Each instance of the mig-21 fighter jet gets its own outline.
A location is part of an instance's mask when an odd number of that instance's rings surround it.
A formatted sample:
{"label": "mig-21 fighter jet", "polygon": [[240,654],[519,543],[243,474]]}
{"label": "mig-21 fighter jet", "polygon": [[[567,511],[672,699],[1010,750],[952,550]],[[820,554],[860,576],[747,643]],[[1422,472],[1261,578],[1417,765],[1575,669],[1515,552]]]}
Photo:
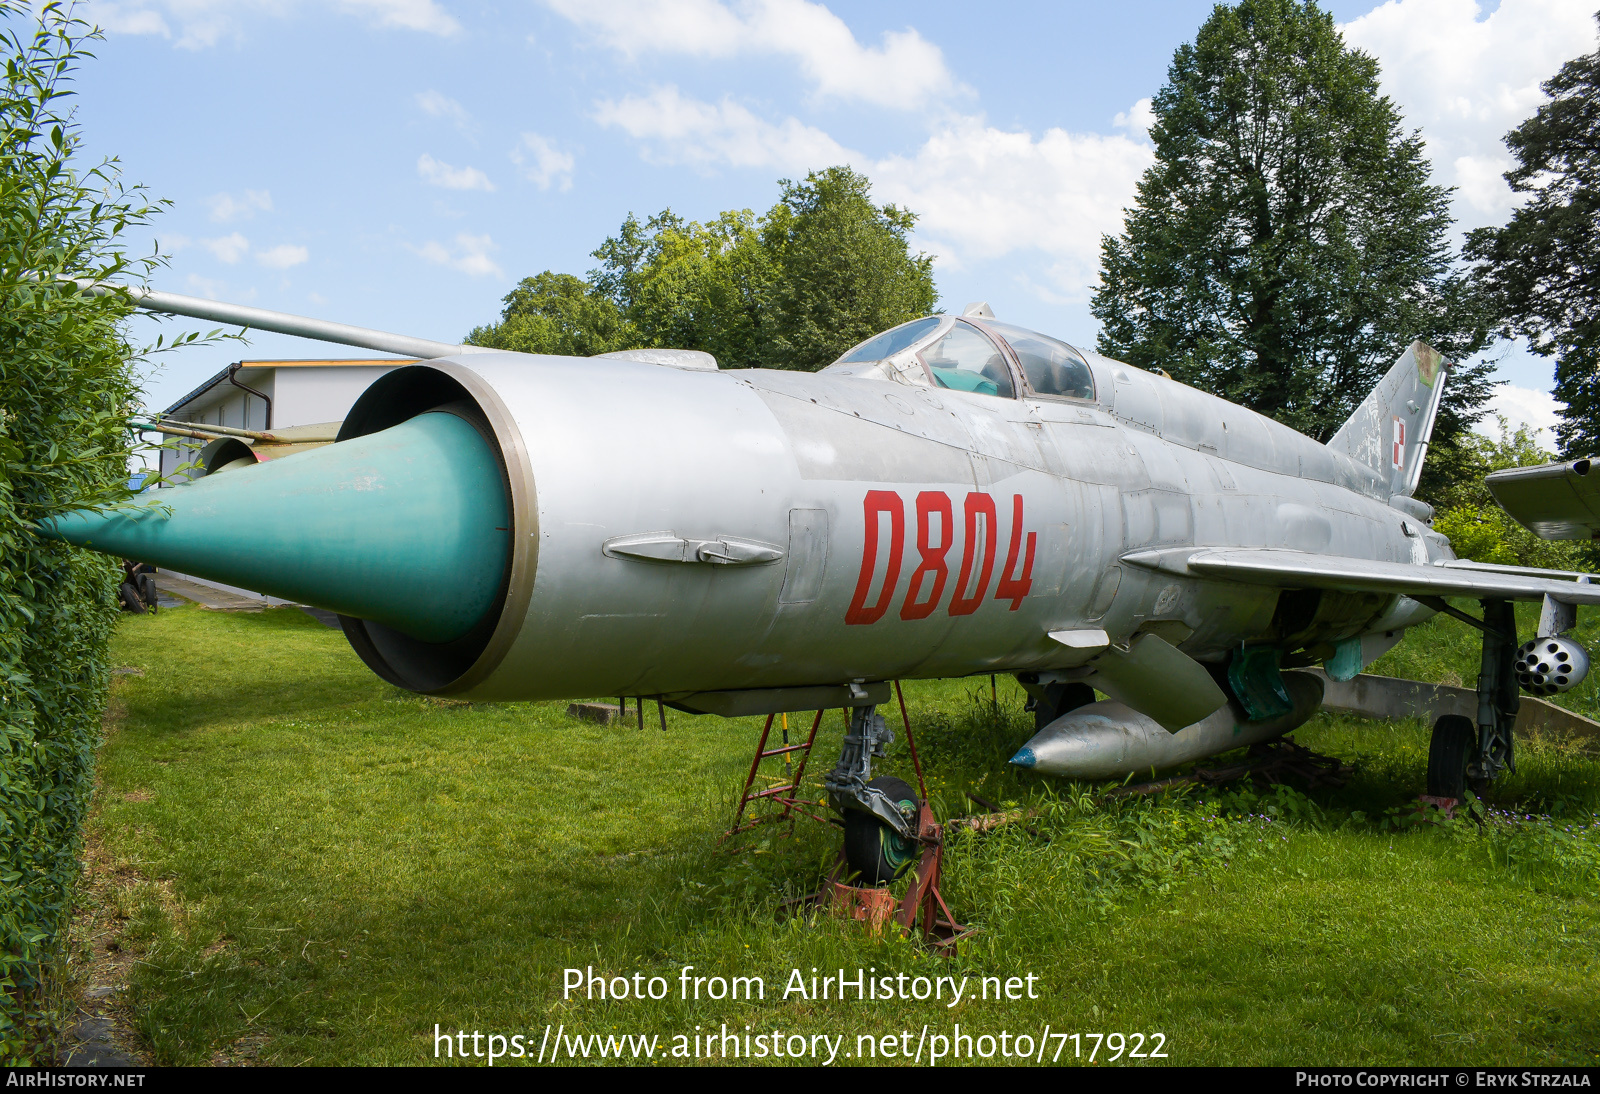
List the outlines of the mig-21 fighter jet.
{"label": "mig-21 fighter jet", "polygon": [[[1577,686],[1588,669],[1587,652],[1568,637],[1578,604],[1600,604],[1600,587],[1583,575],[1460,562],[1413,496],[1450,368],[1429,346],[1414,342],[1326,445],[1214,395],[996,319],[986,305],[913,320],[863,342],[817,373],[720,368],[708,354],[663,348],[579,358],[486,351],[162,293],[129,291],[140,307],[355,345],[419,359],[376,380],[355,403],[331,444],[254,465],[248,460],[168,491],[145,511],[77,511],[43,523],[42,535],[338,612],[353,649],[383,679],[417,692],[485,700],[538,700],[613,695],[659,698],[678,709],[733,716],[844,707],[852,714],[842,758],[824,782],[849,827],[911,840],[917,803],[893,800],[870,770],[889,733],[876,711],[898,679],[1012,672],[1035,701],[1038,731],[1011,762],[1062,777],[1096,779],[1182,763],[1285,733],[1319,709],[1323,685],[1308,665],[1347,680],[1437,611],[1464,617],[1484,635],[1477,718],[1440,718],[1430,751],[1429,793],[1461,798],[1467,779],[1491,779],[1515,763],[1511,730],[1521,688],[1542,694]],[[1542,534],[1570,539],[1600,535],[1600,478],[1582,461],[1497,474],[1489,484],[1508,511]],[[1543,602],[1537,633],[1520,638],[1511,607],[1517,599]],[[1480,601],[1476,617],[1446,603],[1446,596]],[[851,861],[869,879],[890,872],[882,863]]]}

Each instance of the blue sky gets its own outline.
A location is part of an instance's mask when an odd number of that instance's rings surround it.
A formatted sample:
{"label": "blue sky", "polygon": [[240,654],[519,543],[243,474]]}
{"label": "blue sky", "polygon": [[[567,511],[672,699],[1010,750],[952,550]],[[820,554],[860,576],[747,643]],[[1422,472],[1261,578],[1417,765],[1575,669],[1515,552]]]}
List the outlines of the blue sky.
{"label": "blue sky", "polygon": [[[501,297],[521,278],[548,268],[582,275],[594,264],[589,254],[632,211],[644,216],[666,207],[697,220],[730,208],[769,208],[779,179],[844,161],[872,177],[877,195],[920,213],[916,246],[932,253],[943,307],[986,298],[999,316],[1092,346],[1097,328],[1087,309],[1102,233],[1116,231],[1151,152],[1142,125],[1176,46],[1192,38],[1211,4],[1186,0],[992,5],[931,2],[828,5],[810,0],[322,0],[89,0],[78,9],[106,32],[77,80],[87,154],[119,157],[125,178],[174,203],[154,233],[172,260],[155,287],[452,341],[497,316]],[[1591,0],[1392,0],[1382,5],[1346,0],[1328,5],[1351,42],[1380,58],[1386,91],[1427,139],[1437,181],[1454,186],[1460,227],[1503,222],[1513,202],[1499,175],[1511,163],[1498,139],[1542,101],[1537,85],[1568,59],[1595,48]],[[319,344],[258,333],[247,347],[233,342],[166,355],[146,384],[150,405],[165,406],[232,359],[322,356]],[[1502,348],[1500,410],[1542,426],[1551,414],[1549,363]]]}

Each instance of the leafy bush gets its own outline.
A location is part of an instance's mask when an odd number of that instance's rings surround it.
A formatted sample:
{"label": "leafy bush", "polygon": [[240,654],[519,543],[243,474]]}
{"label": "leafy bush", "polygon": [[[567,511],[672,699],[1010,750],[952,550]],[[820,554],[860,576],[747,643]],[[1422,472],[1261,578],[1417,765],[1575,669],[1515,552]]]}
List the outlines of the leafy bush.
{"label": "leafy bush", "polygon": [[84,814],[89,803],[107,683],[106,647],[116,615],[117,566],[114,560],[40,539],[30,532],[33,521],[74,506],[115,504],[126,499],[127,411],[135,391],[130,352],[118,325],[130,306],[119,295],[89,296],[58,277],[103,279],[129,271],[116,242],[117,234],[155,211],[119,183],[113,162],[79,173],[71,165],[79,143],[65,102],[70,71],[83,56],[89,28],[55,3],[34,12],[21,0],[0,0],[0,47],[7,64],[0,76],[0,1063],[26,1062],[40,1053],[49,1024],[43,985],[71,904]]}
{"label": "leafy bush", "polygon": [[1446,509],[1436,515],[1433,528],[1448,537],[1458,557],[1481,562],[1570,570],[1587,568],[1580,543],[1568,541],[1549,541],[1541,539],[1517,523],[1496,505],[1482,508],[1457,507]]}

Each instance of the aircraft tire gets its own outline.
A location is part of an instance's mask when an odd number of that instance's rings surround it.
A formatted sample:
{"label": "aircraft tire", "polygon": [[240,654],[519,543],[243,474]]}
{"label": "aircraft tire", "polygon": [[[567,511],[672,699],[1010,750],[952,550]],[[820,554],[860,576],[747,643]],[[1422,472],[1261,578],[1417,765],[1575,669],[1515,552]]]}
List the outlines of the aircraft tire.
{"label": "aircraft tire", "polygon": [[138,614],[145,614],[148,609],[133,585],[129,583],[124,583],[119,588],[119,598],[125,610]]}
{"label": "aircraft tire", "polygon": [[[848,869],[858,876],[858,884],[862,886],[886,885],[900,877],[918,857],[919,848],[916,842],[903,837],[872,814],[856,809],[844,810],[844,850]],[[903,780],[892,776],[881,776],[870,781],[868,786],[882,791],[904,810],[909,807],[914,814],[921,807],[913,788]]]}
{"label": "aircraft tire", "polygon": [[1046,687],[1044,697],[1038,700],[1034,706],[1035,722],[1035,732],[1041,731],[1052,722],[1063,715],[1095,701],[1094,691],[1087,683],[1052,683]]}
{"label": "aircraft tire", "polygon": [[1445,715],[1435,722],[1431,735],[1427,776],[1427,793],[1431,796],[1465,800],[1467,768],[1476,750],[1478,739],[1477,727],[1470,719],[1459,715]]}

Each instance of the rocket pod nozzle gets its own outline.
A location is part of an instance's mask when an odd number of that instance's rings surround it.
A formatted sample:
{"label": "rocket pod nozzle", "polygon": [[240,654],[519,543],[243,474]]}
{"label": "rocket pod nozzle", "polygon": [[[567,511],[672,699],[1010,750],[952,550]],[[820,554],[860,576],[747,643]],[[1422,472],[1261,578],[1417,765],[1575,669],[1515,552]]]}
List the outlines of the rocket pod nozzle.
{"label": "rocket pod nozzle", "polygon": [[446,643],[466,635],[495,606],[511,552],[510,510],[503,473],[491,444],[468,420],[447,411],[424,413],[382,431],[154,493],[152,507],[131,511],[79,510],[39,522],[38,531],[48,537],[378,623],[425,642]]}

